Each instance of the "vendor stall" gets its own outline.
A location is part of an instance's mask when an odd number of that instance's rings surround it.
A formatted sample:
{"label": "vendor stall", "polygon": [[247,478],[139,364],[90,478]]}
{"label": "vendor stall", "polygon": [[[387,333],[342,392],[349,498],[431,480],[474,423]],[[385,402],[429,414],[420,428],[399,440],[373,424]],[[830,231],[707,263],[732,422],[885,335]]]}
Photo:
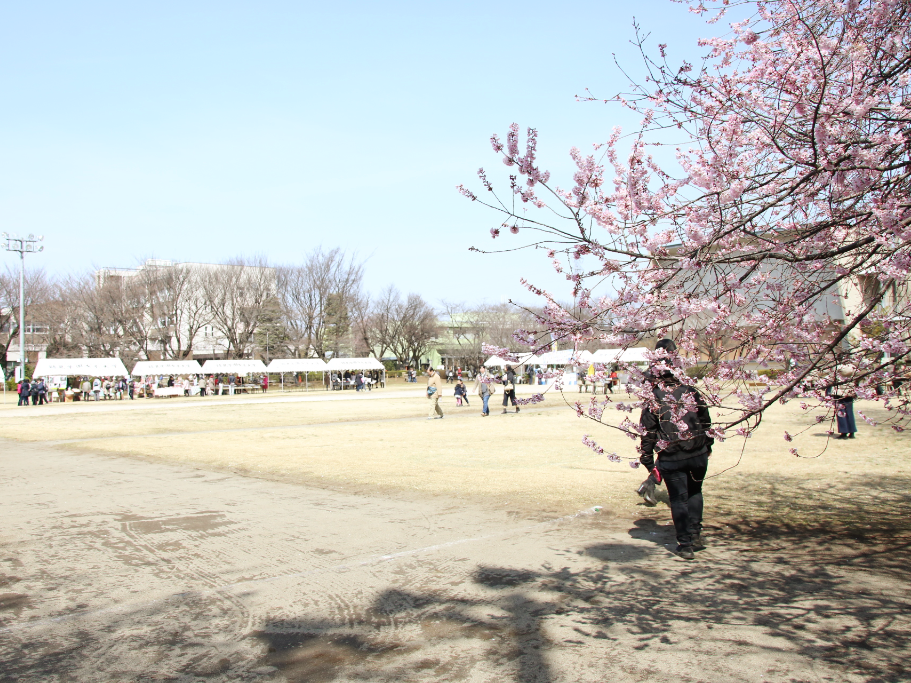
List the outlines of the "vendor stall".
{"label": "vendor stall", "polygon": [[[246,375],[254,373],[260,374],[264,374],[268,371],[265,365],[261,360],[234,360],[206,360],[202,367],[202,372],[207,375],[216,374],[225,374]],[[247,390],[257,389],[258,385],[245,384],[242,388]],[[234,391],[234,385],[229,385],[229,391],[232,395]]]}
{"label": "vendor stall", "polygon": [[[384,365],[375,357],[364,357],[360,358],[334,358],[329,360],[326,366],[326,371],[331,373],[348,371],[367,370],[378,370],[382,371],[382,378],[379,384],[381,387],[385,387],[386,379],[386,370]],[[343,383],[340,388],[345,388]]]}
{"label": "vendor stall", "polygon": [[180,361],[171,360],[167,361],[140,361],[136,363],[131,375],[143,377],[158,375],[174,375],[178,376],[203,374],[203,369],[197,361],[193,360],[184,360]]}
{"label": "vendor stall", "polygon": [[327,370],[327,364],[322,360],[318,358],[314,358],[296,359],[293,358],[289,359],[276,359],[271,362],[267,368],[268,372],[281,374],[282,390],[284,390],[284,373],[305,373],[305,389],[309,391],[309,386],[307,374],[311,372],[320,372],[323,376],[323,383],[325,386],[325,373]]}
{"label": "vendor stall", "polygon": [[68,377],[106,377],[117,378],[122,377],[129,378],[129,374],[120,358],[76,358],[54,359],[45,358],[39,360],[32,374],[32,378],[46,378],[48,387],[49,399],[59,401],[74,397],[74,392],[67,391],[64,379]]}

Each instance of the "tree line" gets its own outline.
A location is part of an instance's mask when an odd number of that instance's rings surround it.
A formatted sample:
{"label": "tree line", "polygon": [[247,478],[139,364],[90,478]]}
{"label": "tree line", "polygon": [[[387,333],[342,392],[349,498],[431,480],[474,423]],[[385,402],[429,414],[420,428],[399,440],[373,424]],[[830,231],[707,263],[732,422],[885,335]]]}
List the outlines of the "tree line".
{"label": "tree line", "polygon": [[[57,278],[39,269],[26,272],[26,349],[43,349],[49,357],[122,357],[125,361],[200,358],[322,358],[373,355],[381,359],[394,357],[400,365],[413,364],[433,350],[461,365],[472,366],[482,361],[481,343],[514,347],[513,330],[528,325],[534,316],[509,305],[432,304],[418,293],[404,294],[391,284],[375,295],[364,288],[364,262],[344,250],[315,248],[297,265],[272,265],[264,257],[239,257],[222,264],[196,264],[147,261],[130,270],[105,269]],[[19,272],[8,267],[0,276],[0,366],[8,377],[16,364],[7,362],[7,351],[18,346],[19,322]]]}

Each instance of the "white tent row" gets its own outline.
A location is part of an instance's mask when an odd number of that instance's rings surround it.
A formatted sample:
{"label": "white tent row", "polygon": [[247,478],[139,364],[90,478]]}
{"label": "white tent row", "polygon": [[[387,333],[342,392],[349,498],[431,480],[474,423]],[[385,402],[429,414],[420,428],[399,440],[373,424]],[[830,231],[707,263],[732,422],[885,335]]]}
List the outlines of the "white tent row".
{"label": "white tent row", "polygon": [[[306,373],[313,372],[321,372],[324,376],[327,369],[326,363],[322,360],[318,358],[310,358],[296,359],[292,358],[290,359],[275,359],[271,361],[267,369],[271,373],[279,373],[281,377],[282,390],[284,390],[284,372],[294,373],[301,372]],[[309,377],[305,373],[305,388],[309,391]]]}
{"label": "white tent row", "polygon": [[245,374],[254,373],[266,373],[267,369],[264,363],[260,360],[206,360],[202,367],[203,374],[230,373]]}
{"label": "white tent row", "polygon": [[171,360],[169,361],[141,361],[137,362],[132,371],[133,376],[178,375],[198,375],[203,373],[202,368],[198,362],[194,360],[177,361]]}
{"label": "white tent row", "polygon": [[39,359],[32,376],[37,377],[68,376],[117,377],[126,377],[130,376],[120,358],[88,358],[54,359]]}

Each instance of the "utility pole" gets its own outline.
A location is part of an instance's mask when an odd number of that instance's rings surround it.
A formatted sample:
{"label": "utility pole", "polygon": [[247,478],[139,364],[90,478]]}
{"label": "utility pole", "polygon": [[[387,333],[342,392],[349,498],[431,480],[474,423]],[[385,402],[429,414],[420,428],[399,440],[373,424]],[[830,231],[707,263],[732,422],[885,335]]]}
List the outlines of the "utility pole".
{"label": "utility pole", "polygon": [[19,337],[20,359],[16,379],[20,380],[24,378],[26,360],[24,314],[25,309],[24,300],[24,253],[35,253],[43,251],[44,247],[36,243],[43,241],[43,236],[36,237],[31,233],[25,238],[10,235],[5,232],[1,234],[5,242],[5,250],[14,251],[20,254],[19,323]]}

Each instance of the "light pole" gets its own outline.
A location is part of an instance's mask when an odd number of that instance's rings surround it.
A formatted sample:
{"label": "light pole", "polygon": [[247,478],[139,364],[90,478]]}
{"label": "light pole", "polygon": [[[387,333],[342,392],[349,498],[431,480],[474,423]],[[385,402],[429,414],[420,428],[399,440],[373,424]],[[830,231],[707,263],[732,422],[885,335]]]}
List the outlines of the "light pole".
{"label": "light pole", "polygon": [[44,247],[36,243],[43,241],[43,236],[35,237],[32,233],[25,238],[10,235],[5,232],[1,234],[5,242],[5,250],[20,253],[20,276],[19,299],[20,306],[19,315],[19,336],[20,362],[17,371],[17,380],[23,379],[26,361],[24,315],[24,253],[35,253],[43,251]]}

